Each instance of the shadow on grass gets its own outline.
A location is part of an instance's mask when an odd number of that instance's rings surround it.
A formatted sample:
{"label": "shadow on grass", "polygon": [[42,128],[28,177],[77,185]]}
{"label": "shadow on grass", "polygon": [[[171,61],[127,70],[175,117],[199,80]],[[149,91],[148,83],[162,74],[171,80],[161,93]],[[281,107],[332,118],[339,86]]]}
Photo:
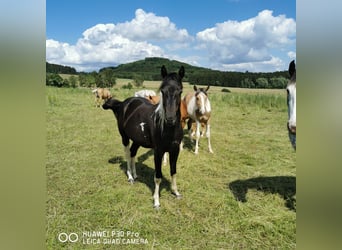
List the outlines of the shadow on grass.
{"label": "shadow on grass", "polygon": [[[154,164],[151,168],[145,164],[142,163],[151,156],[153,157],[154,153],[153,148],[145,153],[137,157],[136,168],[137,173],[138,177],[135,181],[143,183],[151,190],[152,195],[153,195],[155,186],[154,181],[154,177],[155,173]],[[126,172],[127,170],[127,163],[125,159],[121,156],[116,156],[108,160],[109,163],[114,164],[120,164],[119,166],[125,175],[125,178],[127,178]],[[165,189],[170,192],[171,190],[171,183],[163,177],[161,184],[160,185],[160,190]]]}
{"label": "shadow on grass", "polygon": [[262,192],[275,194],[277,193],[282,196],[285,201],[285,206],[291,210],[296,211],[296,200],[295,196],[296,192],[296,177],[290,176],[275,176],[273,177],[260,177],[252,178],[244,180],[237,180],[229,183],[229,188],[233,194],[236,200],[243,202],[247,202],[246,195],[249,189],[255,189]]}
{"label": "shadow on grass", "polygon": [[195,149],[195,140],[191,140],[189,136],[187,130],[185,133],[184,131],[183,143],[183,149],[188,149],[188,150],[193,152]]}

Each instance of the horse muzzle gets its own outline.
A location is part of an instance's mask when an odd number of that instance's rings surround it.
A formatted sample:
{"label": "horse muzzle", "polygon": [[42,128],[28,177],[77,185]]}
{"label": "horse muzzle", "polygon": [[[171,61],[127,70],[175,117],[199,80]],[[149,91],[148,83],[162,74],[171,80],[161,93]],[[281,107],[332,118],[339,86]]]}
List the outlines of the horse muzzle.
{"label": "horse muzzle", "polygon": [[174,126],[176,122],[176,119],[168,118],[170,119],[166,119],[166,125],[169,126]]}

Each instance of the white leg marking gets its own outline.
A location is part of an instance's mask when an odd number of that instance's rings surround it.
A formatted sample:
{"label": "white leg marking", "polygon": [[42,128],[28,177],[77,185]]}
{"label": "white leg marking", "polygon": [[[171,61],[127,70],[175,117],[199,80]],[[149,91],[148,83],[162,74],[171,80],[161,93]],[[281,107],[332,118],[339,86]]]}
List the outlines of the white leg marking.
{"label": "white leg marking", "polygon": [[183,148],[183,141],[181,141],[180,145],[180,149],[182,152]]}
{"label": "white leg marking", "polygon": [[181,198],[181,195],[178,191],[176,181],[176,175],[175,173],[172,177],[171,175],[172,180],[171,187],[172,192],[177,198]]}
{"label": "white leg marking", "polygon": [[198,154],[199,143],[200,133],[200,129],[201,125],[199,121],[196,121],[196,141],[195,150],[195,154]]}
{"label": "white leg marking", "polygon": [[210,124],[207,124],[206,129],[206,136],[208,140],[208,144],[209,152],[212,153],[213,153],[213,151],[211,146],[210,135]]}
{"label": "white leg marking", "polygon": [[127,171],[128,181],[132,183],[134,181],[134,177],[133,179],[131,172],[132,173],[131,165],[132,161],[130,155],[130,151],[129,146],[130,145],[126,146],[124,150],[125,150],[125,154],[127,163]]}
{"label": "white leg marking", "polygon": [[131,157],[131,165],[133,177],[135,180],[137,177],[136,170],[135,161],[135,157]]}
{"label": "white leg marking", "polygon": [[154,201],[154,208],[158,208],[160,207],[159,196],[159,189],[161,181],[161,178],[154,178],[155,185],[155,189],[153,197]]}

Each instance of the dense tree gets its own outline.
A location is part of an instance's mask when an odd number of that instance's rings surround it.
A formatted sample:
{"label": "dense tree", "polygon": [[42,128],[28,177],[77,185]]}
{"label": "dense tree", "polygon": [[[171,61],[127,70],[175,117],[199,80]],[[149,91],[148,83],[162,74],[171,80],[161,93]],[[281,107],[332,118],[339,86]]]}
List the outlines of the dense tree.
{"label": "dense tree", "polygon": [[46,63],[46,71],[47,73],[64,74],[77,74],[77,73],[76,69],[68,66],[59,65],[55,64],[51,64],[47,62]]}
{"label": "dense tree", "polygon": [[[141,84],[145,80],[161,81],[160,68],[164,64],[168,71],[177,71],[181,66],[185,66],[185,76],[182,81],[198,85],[207,85],[227,87],[258,88],[285,88],[288,80],[288,74],[287,70],[267,73],[263,72],[227,72],[198,67],[183,63],[178,61],[154,57],[130,63],[119,65],[115,67],[108,67],[100,69],[99,72],[79,73],[79,85],[86,87],[111,87],[116,84],[116,78],[123,78],[132,79],[134,84],[137,85]],[[73,87],[73,83],[69,80],[69,84]],[[48,64],[47,62],[47,73],[48,71]]]}

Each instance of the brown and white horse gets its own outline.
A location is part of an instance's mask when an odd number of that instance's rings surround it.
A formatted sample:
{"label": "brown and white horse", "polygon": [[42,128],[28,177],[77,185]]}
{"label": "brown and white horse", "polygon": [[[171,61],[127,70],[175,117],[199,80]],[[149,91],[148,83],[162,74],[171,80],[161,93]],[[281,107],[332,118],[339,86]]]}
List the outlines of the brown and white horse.
{"label": "brown and white horse", "polygon": [[200,134],[201,136],[200,129],[202,124],[205,126],[206,136],[208,140],[208,148],[210,153],[214,153],[211,146],[210,135],[210,127],[211,105],[207,93],[210,87],[209,85],[206,89],[202,88],[198,88],[194,84],[194,92],[188,93],[183,99],[183,101],[186,105],[186,109],[188,117],[189,117],[188,126],[190,137],[191,139],[192,137],[191,125],[193,121],[196,123],[196,128],[195,132],[196,138],[195,154],[198,154],[199,142]]}
{"label": "brown and white horse", "polygon": [[290,141],[294,149],[296,150],[296,68],[294,60],[289,64],[289,71],[290,79],[286,88],[287,92],[287,100],[288,114],[288,118],[287,127]]}

